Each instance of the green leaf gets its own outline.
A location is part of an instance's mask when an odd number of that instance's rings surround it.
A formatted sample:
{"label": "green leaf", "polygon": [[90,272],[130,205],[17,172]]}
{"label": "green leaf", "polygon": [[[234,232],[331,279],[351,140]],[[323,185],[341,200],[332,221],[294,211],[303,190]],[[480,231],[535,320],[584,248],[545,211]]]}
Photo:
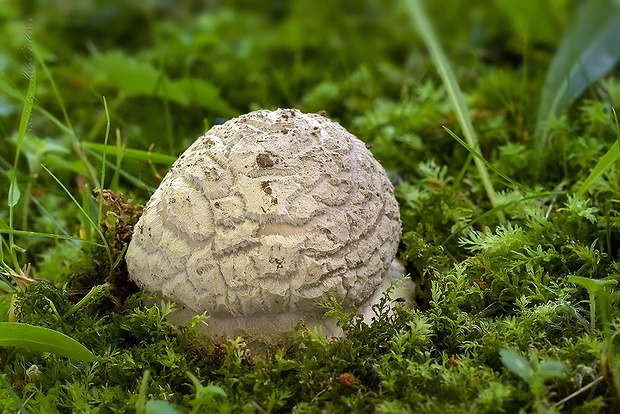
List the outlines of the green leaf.
{"label": "green leaf", "polygon": [[2,280],[0,280],[0,293],[8,294],[13,292],[14,291],[14,287],[8,283]]}
{"label": "green leaf", "polygon": [[607,285],[617,285],[617,280],[608,280],[592,279],[584,277],[571,275],[566,279],[570,282],[584,286],[588,291],[593,293],[603,288]]}
{"label": "green leaf", "polygon": [[178,414],[179,412],[175,407],[175,406],[170,403],[166,401],[160,400],[149,400],[145,406],[145,414]]}
{"label": "green leaf", "polygon": [[165,97],[171,101],[184,106],[194,104],[214,111],[223,116],[234,116],[238,113],[220,95],[219,89],[213,85],[201,79],[187,78],[180,80],[170,80],[167,75],[162,73],[149,62],[139,61],[120,52],[103,53],[94,55],[88,65],[95,84],[111,85],[130,96],[150,96]]}
{"label": "green leaf", "polygon": [[612,279],[593,279],[571,275],[566,279],[570,282],[584,286],[588,290],[590,305],[590,328],[595,329],[597,318],[597,311],[598,313],[598,319],[607,332],[610,328],[610,319],[609,315],[610,309],[610,304],[609,300],[610,294],[609,290],[604,288],[610,286],[616,286],[618,282]]}
{"label": "green leaf", "polygon": [[615,110],[613,110],[616,124],[617,136],[617,140],[605,154],[603,157],[601,157],[597,164],[576,192],[576,196],[581,197],[602,174],[620,157],[620,128]]}
{"label": "green leaf", "polygon": [[146,403],[145,403],[148,384],[150,377],[150,370],[147,369],[143,371],[143,375],[140,386],[137,400],[135,404],[136,414],[143,414],[145,409]]}
{"label": "green leaf", "polygon": [[185,372],[190,378],[196,389],[196,396],[190,403],[195,409],[202,408],[218,408],[218,401],[216,397],[222,397],[226,398],[227,394],[221,387],[211,384],[203,386],[196,376],[189,372]]}
{"label": "green leaf", "polygon": [[61,356],[83,361],[92,362],[97,360],[96,356],[84,346],[70,337],[60,332],[42,327],[22,323],[0,322],[0,346],[10,346],[35,351],[52,353]]}
{"label": "green leaf", "polygon": [[21,194],[21,190],[20,192],[19,187],[16,180],[12,179],[9,187],[8,198],[8,206],[10,207],[14,207],[19,201]]}
{"label": "green leaf", "polygon": [[533,376],[534,372],[532,367],[528,360],[524,356],[519,355],[514,352],[504,348],[503,347],[500,351],[501,360],[504,366],[512,372],[520,377],[528,382]]}
{"label": "green leaf", "polygon": [[563,362],[554,360],[548,360],[542,362],[539,367],[539,374],[547,378],[556,377],[560,377],[563,373],[565,368],[565,364]]}
{"label": "green leaf", "polygon": [[[28,129],[34,105],[35,99],[34,97],[36,88],[36,72],[33,65],[32,72],[25,99],[19,126],[16,150],[15,162],[13,168],[17,171],[17,165],[24,137]],[[17,178],[14,174],[13,179]]]}
{"label": "green leaf", "polygon": [[575,12],[576,20],[566,33],[554,57],[546,76],[538,112],[535,135],[540,148],[546,144],[546,134],[545,123],[551,115],[557,115],[564,111],[591,85],[615,67],[620,57],[620,3],[612,0],[591,0],[582,2]]}
{"label": "green leaf", "polygon": [[219,89],[211,84],[201,79],[193,78],[186,78],[176,81],[172,81],[170,86],[175,93],[182,94],[188,98],[188,103],[192,103],[204,108],[210,109],[225,116],[234,116],[238,115],[237,111],[232,108],[226,101],[221,98]]}

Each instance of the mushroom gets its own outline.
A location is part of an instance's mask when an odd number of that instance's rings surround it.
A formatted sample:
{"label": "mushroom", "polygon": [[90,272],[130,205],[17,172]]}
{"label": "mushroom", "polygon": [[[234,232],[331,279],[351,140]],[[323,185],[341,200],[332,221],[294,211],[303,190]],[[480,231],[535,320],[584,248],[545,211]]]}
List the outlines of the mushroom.
{"label": "mushroom", "polygon": [[179,308],[172,319],[179,323],[206,312],[210,317],[205,327],[198,332],[210,341],[241,336],[256,348],[270,348],[284,344],[287,335],[301,319],[308,325],[323,326],[326,333],[335,333],[333,321],[322,319],[324,311],[316,305],[334,298],[348,311],[366,312],[375,300],[397,250],[401,225],[398,206],[390,180],[362,141],[321,114],[305,114],[296,109],[254,111],[213,127],[191,145],[174,164],[152,196],[135,228],[126,258],[130,277],[140,286],[176,304]]}

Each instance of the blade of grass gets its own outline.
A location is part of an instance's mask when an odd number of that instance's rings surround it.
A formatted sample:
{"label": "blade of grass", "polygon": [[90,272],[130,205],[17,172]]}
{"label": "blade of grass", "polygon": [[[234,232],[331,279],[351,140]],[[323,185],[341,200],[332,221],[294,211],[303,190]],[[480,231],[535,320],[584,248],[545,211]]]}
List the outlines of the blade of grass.
{"label": "blade of grass", "polygon": [[[12,229],[14,225],[14,206],[18,203],[20,196],[17,180],[17,176],[18,166],[22,144],[28,130],[34,104],[37,77],[36,74],[36,68],[32,65],[28,87],[25,98],[18,131],[18,136],[16,146],[15,158],[12,169],[10,173],[10,183],[8,195],[9,217],[9,227]],[[16,269],[20,268],[15,249],[14,233],[9,233],[9,253]]]}
{"label": "blade of grass", "polygon": [[0,276],[0,292],[4,294],[12,294],[14,290],[14,288],[11,284],[6,281]]}
{"label": "blade of grass", "polygon": [[[73,131],[70,129],[61,121],[51,113],[40,106],[36,104],[33,105],[36,111],[41,114],[55,125],[62,131],[67,134],[73,134]],[[0,90],[8,95],[13,98],[25,104],[26,102],[26,97],[22,95],[18,88],[4,80],[5,79],[0,79]]]}
{"label": "blade of grass", "polygon": [[507,176],[487,161],[480,153],[465,142],[461,138],[448,128],[444,126],[444,130],[450,134],[456,141],[469,151],[470,155],[474,157],[502,178],[508,186],[516,189],[520,189],[524,192],[522,185]]}
{"label": "blade of grass", "polygon": [[595,181],[620,157],[620,141],[616,141],[606,153],[599,161],[592,171],[576,192],[576,196],[583,196],[588,190]]}
{"label": "blade of grass", "polygon": [[27,414],[27,411],[18,395],[15,392],[11,386],[6,379],[4,374],[0,373],[0,381],[11,397],[14,401],[18,408],[20,414]]}
{"label": "blade of grass", "polygon": [[97,360],[96,356],[83,345],[72,338],[60,332],[43,327],[20,323],[4,322],[0,322],[0,346],[6,347],[8,346],[35,351],[52,353],[61,356],[88,362],[93,362]]}
{"label": "blade of grass", "polygon": [[[140,160],[142,161],[147,160],[150,156],[150,160],[154,162],[163,164],[170,165],[176,161],[178,157],[156,152],[139,150],[130,148],[123,148],[123,158]],[[83,142],[84,148],[103,153],[104,145],[102,144],[90,142]],[[110,155],[119,155],[119,151],[118,147],[109,147],[107,150]]]}
{"label": "blade of grass", "polygon": [[[103,160],[101,170],[101,179],[100,194],[98,206],[97,227],[100,227],[101,223],[103,208],[103,187],[105,184],[105,171],[106,167],[107,145],[109,137],[110,127],[110,120],[107,103],[105,96],[102,96],[103,100],[104,108],[106,116],[106,128],[104,137],[103,152]],[[112,265],[112,262],[109,263]]]}
{"label": "blade of grass", "polygon": [[579,188],[575,195],[582,197],[597,179],[620,157],[620,127],[615,109],[612,108],[614,115],[616,127],[617,140],[599,161],[586,179]]}
{"label": "blade of grass", "polygon": [[[67,240],[72,240],[84,242],[97,246],[102,247],[106,247],[103,245],[90,240],[86,240],[76,237],[70,236],[67,234],[61,235],[49,233],[35,232],[22,230],[18,230],[12,229],[0,218],[0,234],[8,234],[12,233],[16,235],[20,235],[32,237],[40,237],[56,239]],[[0,249],[0,262],[4,261],[2,255],[2,249]]]}
{"label": "blade of grass", "polygon": [[[97,178],[93,171],[93,167],[88,161],[72,127],[67,126],[59,119],[47,110],[39,105],[35,103],[34,108],[36,111],[59,128],[64,133],[68,135],[74,139],[74,146],[80,160],[84,166],[87,174],[95,186],[99,185]],[[0,91],[1,91],[25,104],[26,102],[26,98],[20,94],[18,89],[4,80],[0,78]],[[58,98],[60,100],[59,95]]]}
{"label": "blade of grass", "polygon": [[115,145],[116,153],[116,162],[113,176],[110,182],[109,187],[113,192],[118,192],[119,190],[120,169],[125,155],[126,142],[123,142],[120,131],[117,127],[116,132],[116,147]]}
{"label": "blade of grass", "polygon": [[[0,91],[5,93],[11,97],[25,104],[26,103],[26,99],[21,93],[18,88],[4,80],[5,79],[0,79]],[[67,134],[72,134],[72,131],[57,118],[51,113],[35,103],[34,107],[38,113],[42,115],[55,125],[62,131]]]}
{"label": "blade of grass", "polygon": [[128,248],[128,243],[124,243],[123,246],[123,247],[112,267],[114,269],[116,269],[118,265],[119,265],[121,261],[125,256],[125,254]]}
{"label": "blade of grass", "polygon": [[95,229],[103,242],[109,260],[110,266],[109,272],[112,276],[113,266],[112,268],[114,262],[112,252],[106,238],[103,234],[100,227],[94,222],[88,213],[84,210],[80,204],[61,181],[46,167],[44,165],[40,165],[47,173],[51,175],[54,180],[60,185],[65,192],[71,199],[80,211],[87,219]]}
{"label": "blade of grass", "polygon": [[[82,189],[81,193],[82,199],[82,206],[84,210],[88,212],[91,211],[91,191],[89,185],[85,184]],[[84,230],[86,240],[92,240],[94,235],[93,228],[89,221],[84,217],[82,217],[82,223]]]}
{"label": "blade of grass", "polygon": [[53,93],[57,100],[63,115],[64,120],[65,124],[70,131],[72,131],[72,135],[75,136],[75,134],[63,100],[60,95],[59,91],[51,73],[37,47],[33,44],[33,53],[37,60],[37,61],[48,79],[52,88]]}
{"label": "blade of grass", "polygon": [[0,234],[11,234],[23,236],[34,237],[38,237],[54,239],[65,240],[70,240],[78,242],[82,242],[90,244],[94,246],[102,247],[106,248],[106,245],[72,236],[57,234],[37,232],[30,231],[9,229],[0,227]]}
{"label": "blade of grass", "polygon": [[109,292],[109,286],[106,282],[102,285],[94,286],[79,302],[75,304],[68,310],[62,315],[61,319],[63,320],[102,297]]}
{"label": "blade of grass", "polygon": [[576,18],[573,24],[569,28],[562,40],[548,70],[540,101],[535,130],[536,145],[541,148],[546,145],[546,129],[545,124],[550,116],[559,114],[565,110],[591,85],[615,67],[620,57],[620,3],[612,0],[593,0],[582,2],[575,12]]}
{"label": "blade of grass", "polygon": [[[420,1],[421,0],[408,0],[406,3],[413,23],[423,40],[430,54],[433,61],[453,104],[457,118],[462,129],[468,145],[479,153],[477,136],[474,130],[462,92],[456,80],[456,78],[440,45],[429,18]],[[496,202],[495,192],[484,164],[480,159],[476,158],[474,161],[488,197],[492,205],[495,206]],[[501,221],[504,221],[503,212],[499,211],[498,215]]]}

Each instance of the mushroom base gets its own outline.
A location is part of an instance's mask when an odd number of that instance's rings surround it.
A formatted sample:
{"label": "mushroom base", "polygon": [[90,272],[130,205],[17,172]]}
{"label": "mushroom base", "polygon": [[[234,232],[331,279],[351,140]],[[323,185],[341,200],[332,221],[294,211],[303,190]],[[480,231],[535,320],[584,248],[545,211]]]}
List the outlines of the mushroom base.
{"label": "mushroom base", "polygon": [[[213,316],[207,319],[196,327],[196,332],[200,341],[207,344],[215,343],[223,339],[234,339],[238,337],[242,337],[252,352],[263,354],[268,351],[285,346],[289,343],[289,335],[300,321],[309,327],[319,329],[322,334],[328,337],[341,337],[344,333],[336,324],[336,318],[322,318],[322,314],[307,314],[301,313],[254,315],[249,317]],[[167,317],[168,321],[178,326],[186,324],[196,313],[189,309],[178,309]]]}
{"label": "mushroom base", "polygon": [[[196,327],[196,332],[200,341],[206,344],[216,343],[223,338],[228,339],[243,338],[248,346],[253,352],[263,354],[268,351],[272,351],[289,343],[289,335],[300,321],[310,328],[316,329],[327,338],[336,337],[342,337],[344,334],[335,317],[323,317],[324,312],[317,308],[315,312],[294,312],[283,314],[268,314],[245,316],[212,316]],[[405,299],[398,302],[390,302],[390,308],[401,305],[411,308],[415,283],[408,277],[403,277],[404,267],[398,260],[394,260],[382,284],[372,297],[354,311],[362,316],[365,323],[370,325],[374,317],[373,305],[380,303],[385,292],[394,281],[398,281],[390,295],[391,300],[400,298]],[[186,325],[197,313],[190,308],[179,308],[165,317],[168,321],[177,326]],[[162,299],[157,300],[150,297],[145,300],[145,305],[150,306],[161,303]]]}

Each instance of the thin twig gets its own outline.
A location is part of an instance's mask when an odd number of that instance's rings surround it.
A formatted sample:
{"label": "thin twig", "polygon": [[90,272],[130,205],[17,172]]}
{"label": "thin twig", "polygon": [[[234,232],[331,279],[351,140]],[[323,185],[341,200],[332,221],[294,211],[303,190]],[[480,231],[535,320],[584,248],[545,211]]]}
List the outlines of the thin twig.
{"label": "thin twig", "polygon": [[602,375],[587,385],[574,392],[568,396],[554,404],[554,407],[558,407],[578,395],[593,387],[604,379]]}

